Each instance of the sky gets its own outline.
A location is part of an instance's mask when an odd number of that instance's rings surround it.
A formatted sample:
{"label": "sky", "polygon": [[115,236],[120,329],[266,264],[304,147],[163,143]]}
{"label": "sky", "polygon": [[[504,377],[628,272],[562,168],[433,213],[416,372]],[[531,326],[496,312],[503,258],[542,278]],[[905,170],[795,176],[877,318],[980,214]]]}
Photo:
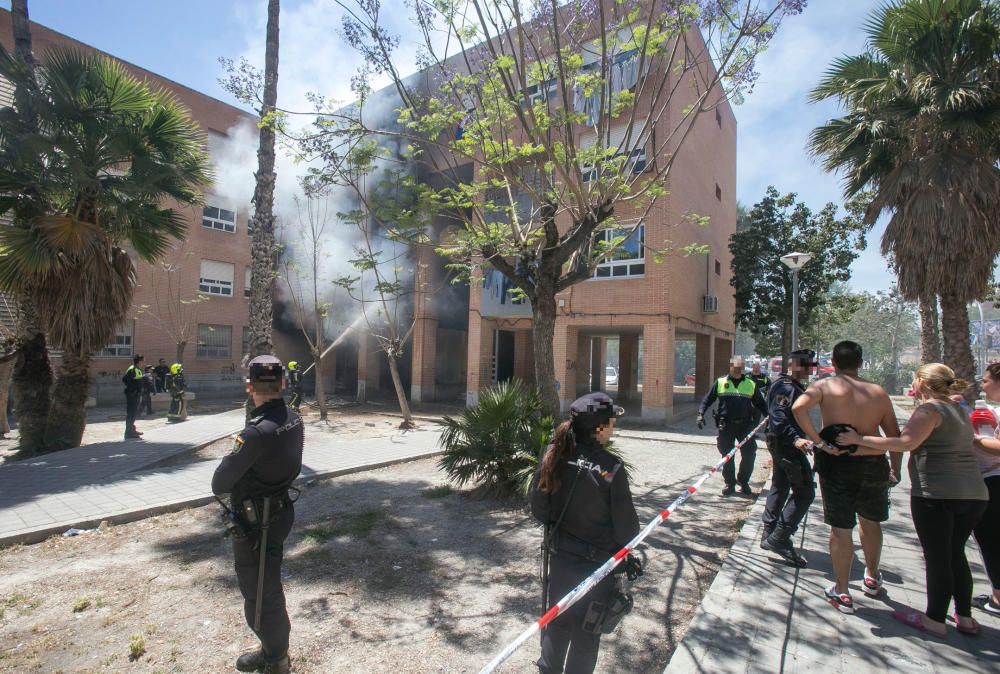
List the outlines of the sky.
{"label": "sky", "polygon": [[[838,177],[826,174],[804,150],[811,129],[838,113],[834,104],[809,104],[806,96],[835,57],[862,52],[864,39],[861,27],[876,0],[811,0],[803,15],[788,18],[759,62],[760,77],[752,94],[734,110],[738,123],[738,200],[749,206],[760,199],[770,184],[782,193],[793,192],[816,212],[830,201],[842,203]],[[180,83],[231,103],[236,103],[217,83],[223,71],[217,59],[247,57],[252,63],[263,63],[267,0],[173,0],[169,2],[141,2],[118,0],[29,0],[30,19]],[[307,110],[305,94],[314,90],[340,102],[349,100],[349,80],[360,60],[338,35],[339,10],[334,0],[285,0],[282,4],[279,77],[279,106]],[[870,234],[868,248],[853,265],[851,285],[855,290],[872,292],[888,288],[894,279],[878,249],[881,226]],[[400,11],[395,28],[405,35],[416,32]],[[401,50],[411,54],[414,46],[404,40]],[[10,0],[0,0],[0,6],[9,9]]]}

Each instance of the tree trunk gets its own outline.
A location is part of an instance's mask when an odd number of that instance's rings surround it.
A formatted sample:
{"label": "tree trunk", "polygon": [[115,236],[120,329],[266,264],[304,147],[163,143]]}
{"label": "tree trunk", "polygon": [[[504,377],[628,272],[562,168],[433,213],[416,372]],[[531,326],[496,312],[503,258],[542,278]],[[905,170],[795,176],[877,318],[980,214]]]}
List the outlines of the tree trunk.
{"label": "tree trunk", "polygon": [[898,363],[899,359],[898,352],[898,339],[897,337],[900,327],[902,315],[902,304],[898,299],[895,306],[896,314],[896,319],[891,340],[890,347],[891,369],[888,375],[886,388],[891,394],[895,394],[898,389]]}
{"label": "tree trunk", "polygon": [[[556,315],[555,287],[540,282],[531,300],[532,314],[532,343],[536,385],[540,393],[544,409],[544,413],[558,419],[560,415],[560,400],[556,385],[554,361],[554,339]],[[562,387],[567,383],[561,382]]]}
{"label": "tree trunk", "polygon": [[921,297],[919,301],[919,311],[921,327],[921,363],[942,362],[942,350],[938,321],[939,317],[937,297],[935,293],[929,296]]}
{"label": "tree trunk", "polygon": [[963,379],[972,384],[966,395],[967,399],[974,400],[978,392],[978,388],[975,384],[975,362],[973,358],[970,341],[970,328],[966,303],[958,299],[957,295],[944,293],[940,297],[944,363],[948,365],[955,373],[956,378]]}
{"label": "tree trunk", "polygon": [[175,362],[183,364],[183,359],[185,348],[186,350],[187,340],[176,343],[176,358]]}
{"label": "tree trunk", "polygon": [[86,423],[86,400],[89,394],[91,379],[89,368],[91,357],[89,353],[79,355],[66,351],[63,355],[57,374],[57,380],[53,395],[48,424],[46,428],[45,447],[47,451],[61,450],[80,446]]}
{"label": "tree trunk", "polygon": [[325,392],[323,378],[323,365],[321,355],[322,344],[319,342],[319,348],[313,351],[315,375],[315,381],[314,390],[321,421],[327,421],[328,415],[325,398]]}
{"label": "tree trunk", "polygon": [[399,374],[396,357],[387,354],[387,358],[391,376],[398,400],[403,418],[400,428],[412,428],[414,425],[412,419],[412,415],[403,385]]}
{"label": "tree trunk", "polygon": [[280,0],[269,0],[268,5],[263,102],[261,111],[263,123],[259,132],[258,166],[253,201],[255,208],[253,220],[250,314],[250,357],[273,353],[272,332],[273,299],[276,274],[273,203],[275,180],[275,135],[273,115],[277,99]]}
{"label": "tree trunk", "polygon": [[13,357],[0,362],[0,437],[4,436],[11,431],[7,415],[8,391],[11,382],[11,378],[15,361]]}
{"label": "tree trunk", "polygon": [[784,373],[787,371],[787,366],[789,357],[791,350],[791,334],[790,319],[786,318],[782,322],[781,345],[781,355],[782,359],[781,372]]}
{"label": "tree trunk", "polygon": [[11,6],[12,24],[12,30],[15,46],[15,54],[27,62],[33,63],[32,44],[27,4],[27,0],[12,0]]}
{"label": "tree trunk", "polygon": [[26,310],[28,301],[24,300],[21,305],[21,347],[15,362],[13,373],[13,383],[14,405],[17,415],[19,434],[19,446],[22,451],[41,453],[45,448],[45,431],[50,409],[53,377],[44,333],[33,328],[33,316],[28,316]]}

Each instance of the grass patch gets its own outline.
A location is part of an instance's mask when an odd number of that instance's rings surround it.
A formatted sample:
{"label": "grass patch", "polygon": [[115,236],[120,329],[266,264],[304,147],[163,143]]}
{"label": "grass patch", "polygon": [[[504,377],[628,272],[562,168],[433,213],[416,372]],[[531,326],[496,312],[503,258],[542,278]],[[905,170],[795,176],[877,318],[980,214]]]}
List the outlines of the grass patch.
{"label": "grass patch", "polygon": [[358,539],[367,537],[371,532],[387,518],[387,514],[381,509],[367,509],[343,515],[340,520],[328,526],[320,526],[312,527],[304,531],[302,535],[304,539],[314,541],[321,544],[333,538],[347,536]]}
{"label": "grass patch", "polygon": [[91,606],[91,600],[87,597],[77,597],[74,601],[72,609],[73,613],[80,613],[84,611]]}
{"label": "grass patch", "polygon": [[450,485],[442,485],[436,487],[428,488],[421,491],[422,496],[429,499],[437,499],[446,497],[455,492]]}
{"label": "grass patch", "polygon": [[135,634],[131,636],[129,644],[129,661],[135,661],[142,657],[146,652],[145,637],[141,634]]}

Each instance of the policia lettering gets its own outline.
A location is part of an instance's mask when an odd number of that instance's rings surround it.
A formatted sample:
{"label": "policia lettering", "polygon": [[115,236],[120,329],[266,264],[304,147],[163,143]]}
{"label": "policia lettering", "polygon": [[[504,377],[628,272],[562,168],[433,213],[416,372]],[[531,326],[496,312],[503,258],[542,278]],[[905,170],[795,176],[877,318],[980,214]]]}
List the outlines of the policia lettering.
{"label": "policia lettering", "polygon": [[[623,412],[606,394],[596,392],[580,398],[571,405],[571,419],[560,424],[536,474],[531,493],[531,513],[546,527],[543,542],[543,611],[575,587],[637,534],[639,526],[626,475],[620,460],[604,448],[612,433],[615,418]],[[596,585],[584,598],[550,623],[542,633],[542,652],[537,664],[543,674],[567,672],[581,674],[592,672],[596,663],[601,634],[611,632],[632,606],[631,597],[624,591],[622,578],[620,574],[609,576]],[[642,572],[637,559],[630,559],[623,569],[632,579]]]}
{"label": "policia lettering", "polygon": [[263,671],[267,674],[283,674],[290,671],[288,652],[290,627],[281,580],[283,544],[291,530],[294,520],[293,494],[298,493],[290,487],[301,471],[304,433],[300,417],[287,407],[282,397],[283,381],[281,362],[271,356],[259,356],[250,362],[247,389],[255,404],[251,419],[236,441],[232,452],[222,460],[213,477],[212,488],[215,495],[230,494],[230,504],[224,515],[231,533],[238,584],[243,598],[246,621],[260,640],[261,648],[237,659],[236,667],[241,671]]}
{"label": "policia lettering", "polygon": [[810,350],[799,350],[790,354],[788,372],[773,382],[767,397],[769,421],[767,442],[772,458],[772,485],[762,517],[763,529],[760,546],[774,552],[787,562],[798,567],[806,567],[806,561],[794,548],[792,537],[815,498],[815,487],[812,476],[813,471],[804,453],[812,444],[794,419],[791,405],[806,391],[800,381],[808,377],[810,369],[815,366],[815,353]]}
{"label": "policia lettering", "polygon": [[[767,415],[767,408],[761,390],[751,378],[744,376],[742,359],[734,358],[731,362],[730,373],[724,377],[719,378],[703,400],[698,411],[698,428],[704,427],[704,415],[712,405],[718,402],[718,411],[715,416],[718,428],[717,449],[725,457],[737,442],[749,434],[755,427],[754,420],[757,414]],[[737,475],[734,460],[727,462],[723,468],[724,487],[722,494],[726,496],[733,494],[738,483],[743,494],[752,495],[749,481],[753,472],[757,447],[755,438],[751,437],[740,448],[740,467]]]}

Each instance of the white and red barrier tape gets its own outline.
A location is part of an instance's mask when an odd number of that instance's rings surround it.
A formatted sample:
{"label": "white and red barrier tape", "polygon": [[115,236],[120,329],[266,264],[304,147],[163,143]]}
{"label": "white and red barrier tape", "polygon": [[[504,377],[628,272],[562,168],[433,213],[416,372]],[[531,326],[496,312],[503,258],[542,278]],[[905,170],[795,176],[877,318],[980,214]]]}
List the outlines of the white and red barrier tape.
{"label": "white and red barrier tape", "polygon": [[576,587],[568,593],[506,647],[492,660],[480,670],[480,674],[488,674],[505,661],[526,641],[574,604],[602,580],[633,550],[703,485],[705,481],[725,465],[746,442],[765,426],[767,420],[766,416],[759,424],[714,466],[686,490],[634,537],[631,541]]}

